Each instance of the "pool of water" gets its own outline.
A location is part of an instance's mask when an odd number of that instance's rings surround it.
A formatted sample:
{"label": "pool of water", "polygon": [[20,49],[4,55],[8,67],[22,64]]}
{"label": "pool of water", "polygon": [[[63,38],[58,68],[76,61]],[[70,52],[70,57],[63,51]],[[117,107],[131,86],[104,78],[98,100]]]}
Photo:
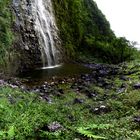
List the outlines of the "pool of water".
{"label": "pool of water", "polygon": [[66,77],[73,77],[77,75],[90,73],[92,71],[91,69],[79,64],[61,64],[63,65],[59,65],[55,67],[46,67],[37,69],[24,73],[20,74],[19,77],[25,79],[27,79],[29,84],[30,83],[33,84],[33,82],[37,82],[39,85],[40,81],[41,83],[45,81],[51,80],[53,78],[62,78],[62,79]]}

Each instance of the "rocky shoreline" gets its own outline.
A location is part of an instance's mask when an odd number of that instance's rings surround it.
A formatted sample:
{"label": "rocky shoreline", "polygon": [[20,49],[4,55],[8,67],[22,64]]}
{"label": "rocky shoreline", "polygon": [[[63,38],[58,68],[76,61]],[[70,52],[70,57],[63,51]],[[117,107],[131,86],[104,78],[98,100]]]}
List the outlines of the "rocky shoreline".
{"label": "rocky shoreline", "polygon": [[[34,92],[40,94],[41,97],[45,99],[47,99],[47,96],[52,94],[54,95],[61,96],[64,92],[62,88],[59,88],[60,85],[63,85],[68,84],[70,89],[71,89],[77,92],[81,92],[87,94],[87,96],[91,97],[95,97],[96,95],[96,91],[94,94],[94,92],[89,90],[89,86],[92,84],[93,85],[98,86],[107,90],[108,89],[112,89],[116,88],[117,92],[120,93],[124,91],[126,87],[125,83],[120,86],[122,87],[115,87],[114,83],[113,82],[114,78],[119,77],[120,80],[125,81],[130,81],[131,79],[126,76],[129,75],[139,71],[134,70],[128,71],[126,71],[125,65],[119,65],[99,64],[84,64],[84,66],[85,66],[92,69],[92,72],[88,74],[75,75],[75,77],[66,77],[62,79],[60,78],[52,77],[52,79],[48,81],[44,81],[44,83],[40,85],[30,86],[29,86],[24,83],[29,82],[31,82],[26,79],[22,79],[13,77],[10,77],[2,75],[0,77],[0,87],[7,86],[8,86],[12,88],[18,88],[25,91],[30,92]],[[136,89],[140,88],[140,84],[138,83],[133,84],[135,85],[131,85]]]}

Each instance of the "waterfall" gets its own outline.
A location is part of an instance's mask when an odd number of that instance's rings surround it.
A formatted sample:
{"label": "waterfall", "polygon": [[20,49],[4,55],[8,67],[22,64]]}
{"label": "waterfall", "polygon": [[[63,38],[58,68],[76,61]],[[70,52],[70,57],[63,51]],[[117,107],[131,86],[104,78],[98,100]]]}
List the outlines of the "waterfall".
{"label": "waterfall", "polygon": [[56,46],[58,46],[59,45],[58,40],[60,40],[58,36],[58,29],[56,25],[55,19],[53,11],[53,8],[51,0],[34,0],[33,11],[35,22],[35,29],[37,33],[37,35],[39,39],[41,53],[42,55],[43,67],[48,67],[57,65],[59,62],[59,52]]}

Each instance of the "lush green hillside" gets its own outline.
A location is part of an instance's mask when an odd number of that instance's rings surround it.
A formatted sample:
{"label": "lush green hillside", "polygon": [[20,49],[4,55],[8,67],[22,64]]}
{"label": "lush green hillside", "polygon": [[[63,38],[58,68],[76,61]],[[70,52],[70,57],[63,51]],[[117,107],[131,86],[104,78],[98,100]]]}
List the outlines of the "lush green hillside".
{"label": "lush green hillside", "polygon": [[[110,25],[103,14],[98,8],[95,2],[91,0],[73,0],[75,1],[67,0],[62,1],[58,0],[52,0],[54,8],[56,19],[60,33],[60,37],[62,41],[62,47],[64,50],[65,58],[72,58],[79,59],[79,55],[82,59],[86,59],[83,56],[87,55],[93,57],[95,57],[103,62],[114,63],[118,63],[126,60],[130,60],[134,50],[129,42],[124,38],[116,38],[113,32],[110,28]],[[21,71],[26,68],[23,64],[25,61],[28,65],[32,66],[39,61],[40,61],[39,56],[36,55],[39,50],[37,48],[32,50],[32,46],[37,46],[37,39],[28,38],[32,32],[28,32],[25,28],[24,31],[20,26],[21,32],[17,31],[22,34],[20,35],[15,35],[16,40],[20,44],[12,44],[14,39],[12,25],[14,25],[13,11],[11,3],[11,0],[7,0],[3,1],[0,1],[0,68],[7,70],[9,66],[19,67]],[[27,54],[26,46],[19,38],[23,38],[23,41],[30,42],[31,46],[29,53]],[[33,59],[25,59],[27,55],[27,58],[31,56],[31,54],[35,54],[36,56],[33,55]],[[16,59],[14,51],[16,55],[21,56],[20,60]],[[17,66],[19,65],[23,65],[23,67]],[[34,60],[32,63],[28,62]],[[17,38],[16,36],[21,36]],[[23,20],[23,22],[27,22]],[[11,46],[15,46],[14,48]],[[26,41],[25,40],[26,37]]]}
{"label": "lush green hillside", "polygon": [[110,28],[110,25],[103,14],[98,8],[95,2],[91,0],[73,0],[75,1],[67,0],[62,0],[64,1],[57,0],[53,0],[55,12],[57,19],[57,21],[63,43],[63,45],[65,48],[67,56],[75,56],[79,55],[79,52],[86,53],[87,53],[95,57],[100,58],[103,62],[116,63],[122,62],[122,61],[130,59],[131,54],[132,50],[131,51],[131,46],[128,41],[124,38],[116,38],[116,37],[113,32]]}
{"label": "lush green hillside", "polygon": [[84,45],[87,44],[87,39],[91,37],[93,37],[93,39],[102,38],[112,38],[114,35],[110,28],[110,26],[108,22],[105,18],[105,17],[97,7],[96,3],[90,0],[77,0],[73,1],[69,0],[60,1],[58,0],[54,0],[54,8],[56,13],[57,21],[60,31],[61,39],[62,37],[63,44],[68,50],[71,49],[71,54],[73,49],[73,51],[76,50],[87,49],[83,47],[87,47]]}

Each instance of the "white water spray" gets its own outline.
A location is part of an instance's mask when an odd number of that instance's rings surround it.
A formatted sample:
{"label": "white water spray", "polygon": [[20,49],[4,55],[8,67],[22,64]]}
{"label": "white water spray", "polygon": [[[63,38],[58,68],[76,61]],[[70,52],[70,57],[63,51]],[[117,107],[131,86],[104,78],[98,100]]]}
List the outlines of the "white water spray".
{"label": "white water spray", "polygon": [[53,12],[52,4],[51,0],[34,0],[34,5],[33,7],[35,15],[32,16],[35,16],[35,29],[37,32],[38,38],[39,36],[39,41],[42,55],[43,67],[49,66],[48,67],[57,65],[59,60],[59,52],[56,47],[58,45],[57,43],[59,39],[57,32],[58,32],[58,29],[56,25],[55,18]]}

